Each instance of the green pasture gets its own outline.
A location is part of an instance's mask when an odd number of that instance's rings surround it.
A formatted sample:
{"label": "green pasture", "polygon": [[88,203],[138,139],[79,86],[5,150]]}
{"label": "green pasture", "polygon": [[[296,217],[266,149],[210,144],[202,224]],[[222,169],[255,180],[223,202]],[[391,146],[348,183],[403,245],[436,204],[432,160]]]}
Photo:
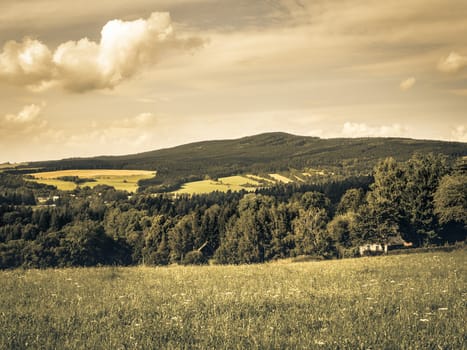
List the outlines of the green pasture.
{"label": "green pasture", "polygon": [[256,175],[246,174],[248,175],[237,175],[219,178],[218,180],[204,180],[185,183],[180,189],[174,192],[176,194],[193,194],[208,193],[216,191],[226,192],[229,191],[239,191],[244,190],[249,191],[253,191],[260,187],[264,187],[264,183],[269,185],[273,185],[286,178],[290,183],[292,181],[279,174],[269,174],[272,178],[266,178]]}
{"label": "green pasture", "polygon": [[135,192],[137,189],[139,180],[151,178],[155,176],[155,172],[151,171],[137,170],[90,169],[82,169],[78,170],[67,170],[48,172],[35,173],[29,174],[35,178],[30,180],[49,185],[56,186],[57,189],[66,191],[73,190],[78,186],[73,182],[60,180],[59,178],[65,176],[77,176],[81,178],[91,178],[96,181],[81,183],[79,186],[83,187],[88,186],[92,188],[98,185],[106,185],[111,186],[118,190],[124,190],[130,192]]}
{"label": "green pasture", "polygon": [[302,263],[281,262],[259,265],[184,267],[111,267],[0,271],[0,348],[5,349],[369,349],[465,349],[467,316],[466,310],[467,284],[466,250],[443,252]]}

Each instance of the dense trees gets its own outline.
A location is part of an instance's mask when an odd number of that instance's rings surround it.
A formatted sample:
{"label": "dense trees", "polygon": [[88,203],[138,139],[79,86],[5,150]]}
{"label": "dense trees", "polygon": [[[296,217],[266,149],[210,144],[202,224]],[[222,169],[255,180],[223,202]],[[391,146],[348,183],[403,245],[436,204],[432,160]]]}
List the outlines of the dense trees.
{"label": "dense trees", "polygon": [[[141,193],[129,198],[127,193],[105,186],[78,189],[72,192],[58,192],[50,187],[30,183],[15,175],[0,174],[0,267],[87,266],[101,264],[146,264],[153,265],[206,263],[210,259],[219,263],[257,263],[274,259],[306,255],[325,257],[345,257],[354,255],[358,246],[366,242],[384,242],[398,236],[418,246],[465,240],[467,229],[466,211],[467,205],[467,179],[463,168],[450,169],[445,157],[429,154],[413,156],[408,162],[398,162],[391,158],[384,159],[375,167],[372,177],[348,178],[313,184],[291,184],[262,189],[253,193],[233,192],[177,197],[166,194],[157,195]],[[45,205],[36,205],[36,199],[40,196],[57,199]]]}
{"label": "dense trees", "polygon": [[434,211],[436,214],[442,229],[443,238],[448,241],[453,241],[465,239],[465,232],[467,228],[467,174],[457,173],[452,175],[447,175],[442,178],[438,187],[434,195]]}

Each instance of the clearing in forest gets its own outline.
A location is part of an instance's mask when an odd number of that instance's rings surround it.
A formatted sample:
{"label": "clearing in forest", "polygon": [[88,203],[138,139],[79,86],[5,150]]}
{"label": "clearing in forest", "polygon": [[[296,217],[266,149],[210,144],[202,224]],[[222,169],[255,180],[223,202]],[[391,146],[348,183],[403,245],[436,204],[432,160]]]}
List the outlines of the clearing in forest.
{"label": "clearing in forest", "polygon": [[77,183],[73,181],[65,180],[62,178],[69,177],[67,178],[75,177],[82,179],[92,179],[92,181],[86,181],[78,184],[82,187],[88,186],[93,187],[100,185],[106,185],[111,186],[118,190],[124,190],[130,192],[134,192],[138,189],[138,180],[153,178],[156,174],[156,171],[136,170],[97,169],[77,169],[75,170],[65,170],[35,173],[28,174],[34,178],[33,181],[49,185],[55,186],[60,190],[72,190],[77,187]]}

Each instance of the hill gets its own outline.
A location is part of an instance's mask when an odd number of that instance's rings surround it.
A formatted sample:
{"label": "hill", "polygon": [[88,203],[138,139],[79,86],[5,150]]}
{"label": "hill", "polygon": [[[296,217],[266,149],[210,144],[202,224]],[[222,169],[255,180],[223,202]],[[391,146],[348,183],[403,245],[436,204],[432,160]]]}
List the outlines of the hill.
{"label": "hill", "polygon": [[31,162],[28,167],[44,168],[48,170],[79,169],[134,169],[157,170],[158,176],[151,184],[170,186],[183,182],[201,179],[207,176],[213,178],[237,174],[252,173],[256,174],[283,171],[294,169],[321,168],[340,173],[345,170],[346,174],[366,174],[371,170],[378,160],[390,156],[402,161],[406,160],[415,153],[441,153],[451,157],[467,156],[467,143],[397,138],[346,138],[324,139],[277,132],[256,135],[238,139],[207,141],[192,143],[175,147],[136,154],[120,156],[101,156],[90,158],[73,158],[54,161]]}

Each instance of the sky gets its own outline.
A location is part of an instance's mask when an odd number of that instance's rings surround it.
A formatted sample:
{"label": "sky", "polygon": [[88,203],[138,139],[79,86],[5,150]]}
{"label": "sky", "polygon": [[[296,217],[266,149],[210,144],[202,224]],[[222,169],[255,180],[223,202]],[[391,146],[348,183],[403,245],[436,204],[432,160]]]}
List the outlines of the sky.
{"label": "sky", "polygon": [[273,131],[326,138],[341,137],[403,137],[467,142],[467,1],[460,0],[100,0],[0,0],[0,163],[102,155],[128,154],[169,147],[194,141],[233,138]]}

